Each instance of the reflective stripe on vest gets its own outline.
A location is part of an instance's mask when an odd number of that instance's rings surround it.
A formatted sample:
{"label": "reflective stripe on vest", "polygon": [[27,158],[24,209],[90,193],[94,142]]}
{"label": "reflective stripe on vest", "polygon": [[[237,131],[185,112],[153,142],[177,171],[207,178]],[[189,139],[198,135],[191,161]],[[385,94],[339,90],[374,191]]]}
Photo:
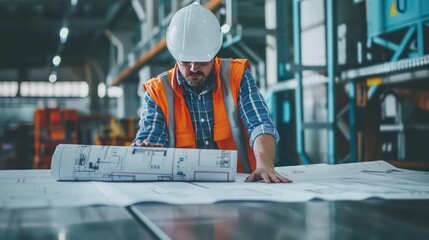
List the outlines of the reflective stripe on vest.
{"label": "reflective stripe on vest", "polygon": [[167,109],[169,109],[168,114],[168,119],[170,119],[168,126],[168,134],[169,139],[168,140],[170,149],[175,147],[175,134],[174,113],[174,92],[170,82],[170,79],[167,71],[157,76],[160,78],[164,88],[166,94],[167,102],[168,106],[172,106]]}
{"label": "reflective stripe on vest", "polygon": [[[242,126],[239,120],[239,115],[233,99],[232,94],[231,88],[229,83],[230,79],[230,67],[231,59],[221,59],[220,74],[223,97],[228,118],[231,127],[231,131],[234,142],[236,146],[239,158],[244,171],[248,173],[252,172],[249,161],[246,145],[245,137]],[[168,125],[169,141],[168,139],[169,145],[168,146],[172,148],[175,147],[175,138],[174,115],[174,92],[171,85],[169,76],[167,71],[157,76],[160,78],[164,88],[167,100],[168,106],[168,115],[170,120]]]}

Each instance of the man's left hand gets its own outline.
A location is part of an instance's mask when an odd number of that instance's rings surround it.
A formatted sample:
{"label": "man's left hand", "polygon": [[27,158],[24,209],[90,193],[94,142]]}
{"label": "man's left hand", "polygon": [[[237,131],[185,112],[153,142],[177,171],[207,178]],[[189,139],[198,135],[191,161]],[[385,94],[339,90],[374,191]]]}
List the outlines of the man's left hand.
{"label": "man's left hand", "polygon": [[245,179],[245,182],[252,182],[261,181],[267,183],[290,183],[293,181],[289,179],[276,172],[273,167],[269,166],[261,166],[256,168],[254,172]]}
{"label": "man's left hand", "polygon": [[245,181],[248,182],[262,181],[266,183],[289,183],[293,181],[283,176],[276,172],[274,168],[275,152],[276,152],[275,148],[276,144],[274,139],[271,135],[267,134],[261,134],[255,138],[253,149],[255,154],[256,162],[256,167],[255,171],[248,176]]}

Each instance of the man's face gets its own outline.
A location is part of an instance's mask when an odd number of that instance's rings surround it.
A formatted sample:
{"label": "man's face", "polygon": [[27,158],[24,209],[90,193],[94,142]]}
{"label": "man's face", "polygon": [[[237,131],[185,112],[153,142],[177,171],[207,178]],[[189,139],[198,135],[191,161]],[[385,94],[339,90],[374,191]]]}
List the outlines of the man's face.
{"label": "man's face", "polygon": [[179,70],[185,78],[187,82],[189,85],[194,87],[201,86],[204,82],[204,81],[210,73],[212,69],[214,63],[213,58],[211,61],[207,62],[185,62],[177,61]]}

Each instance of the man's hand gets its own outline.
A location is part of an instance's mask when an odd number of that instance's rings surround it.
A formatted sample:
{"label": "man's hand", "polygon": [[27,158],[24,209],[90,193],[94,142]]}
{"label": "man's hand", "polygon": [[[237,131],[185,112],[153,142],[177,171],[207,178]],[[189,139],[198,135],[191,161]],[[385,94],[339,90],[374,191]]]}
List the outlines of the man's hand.
{"label": "man's hand", "polygon": [[263,166],[259,167],[259,165],[252,174],[248,176],[245,180],[247,182],[251,182],[262,181],[266,183],[289,183],[293,182],[289,179],[276,172],[272,166]]}
{"label": "man's hand", "polygon": [[271,135],[267,134],[262,134],[255,138],[253,149],[256,159],[256,163],[257,165],[255,171],[248,176],[245,181],[248,182],[262,181],[266,183],[289,183],[293,181],[281,175],[274,170],[275,150],[275,143],[274,139]]}
{"label": "man's hand", "polygon": [[147,139],[143,140],[144,141],[137,140],[135,144],[137,145],[135,146],[142,147],[163,147],[163,145],[159,143],[153,144]]}

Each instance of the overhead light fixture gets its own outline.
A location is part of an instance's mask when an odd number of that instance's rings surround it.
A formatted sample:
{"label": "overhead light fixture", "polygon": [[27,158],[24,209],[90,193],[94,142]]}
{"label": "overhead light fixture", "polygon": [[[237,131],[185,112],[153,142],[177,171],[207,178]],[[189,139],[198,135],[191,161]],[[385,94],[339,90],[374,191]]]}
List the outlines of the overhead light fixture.
{"label": "overhead light fixture", "polygon": [[0,97],[16,97],[18,92],[19,88],[18,82],[14,81],[15,82],[1,82],[0,80]]}
{"label": "overhead light fixture", "polygon": [[118,98],[122,96],[123,94],[123,89],[121,87],[115,86],[111,86],[107,88],[107,93],[108,97],[113,98]]}
{"label": "overhead light fixture", "polygon": [[59,65],[61,62],[61,57],[58,55],[57,55],[53,58],[52,62],[55,66],[59,66]]}
{"label": "overhead light fixture", "polygon": [[230,26],[227,24],[225,24],[221,26],[221,32],[224,34],[228,33],[230,30]]}
{"label": "overhead light fixture", "polygon": [[106,94],[107,90],[106,84],[104,83],[99,83],[98,85],[97,94],[98,92],[98,97],[100,98],[104,98]]}
{"label": "overhead light fixture", "polygon": [[64,43],[68,40],[67,39],[69,33],[69,29],[66,27],[62,27],[64,28],[61,28],[60,32],[59,36],[60,35],[61,42]]}
{"label": "overhead light fixture", "polygon": [[78,1],[79,0],[71,0],[71,5],[73,6],[77,5]]}
{"label": "overhead light fixture", "polygon": [[57,78],[56,72],[55,71],[51,73],[49,77],[49,81],[52,83],[56,82]]}

